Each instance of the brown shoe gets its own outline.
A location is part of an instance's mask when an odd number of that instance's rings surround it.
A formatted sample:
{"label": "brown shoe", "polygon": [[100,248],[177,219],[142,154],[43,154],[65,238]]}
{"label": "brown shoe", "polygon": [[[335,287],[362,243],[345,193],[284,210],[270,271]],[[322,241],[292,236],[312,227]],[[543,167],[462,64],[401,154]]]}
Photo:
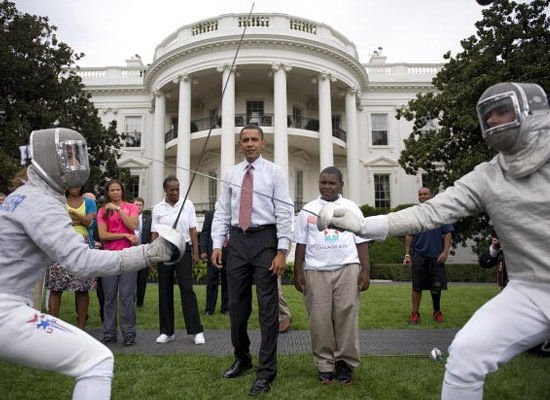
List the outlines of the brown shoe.
{"label": "brown shoe", "polygon": [[279,326],[278,329],[279,329],[279,333],[283,333],[287,332],[290,328],[291,323],[291,319],[289,318],[285,318],[279,322]]}

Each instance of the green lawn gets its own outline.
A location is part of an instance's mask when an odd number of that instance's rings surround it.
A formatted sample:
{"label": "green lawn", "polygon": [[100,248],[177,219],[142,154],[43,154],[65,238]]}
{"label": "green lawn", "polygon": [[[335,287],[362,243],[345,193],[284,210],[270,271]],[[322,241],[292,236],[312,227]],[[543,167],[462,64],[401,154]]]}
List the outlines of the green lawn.
{"label": "green lawn", "polygon": [[[279,373],[272,392],[261,397],[268,399],[383,399],[439,399],[445,363],[432,361],[426,358],[364,356],[360,367],[354,373],[354,383],[349,387],[342,387],[335,384],[324,386],[317,383],[315,369],[308,353],[279,357]],[[244,399],[253,378],[253,374],[233,380],[224,380],[219,376],[232,360],[230,356],[216,356],[175,354],[163,356],[116,355],[115,379],[113,385],[113,399]],[[451,283],[448,291],[443,294],[442,304],[447,322],[437,325],[426,317],[419,327],[409,327],[406,322],[410,307],[410,284],[384,285],[375,283],[362,297],[360,323],[361,329],[405,328],[414,329],[460,327],[477,307],[499,291],[492,285],[460,285]],[[550,399],[550,360],[521,355],[488,377],[484,400],[517,399]],[[57,374],[34,370],[0,361],[0,398],[9,400],[22,399],[29,400],[70,399],[74,380]],[[156,285],[149,285],[146,306],[138,311],[138,326],[143,329],[157,329]],[[293,329],[307,329],[307,320],[301,296],[292,286],[284,286],[284,292],[294,314]],[[229,328],[228,317],[217,314],[202,319],[207,330]],[[63,301],[63,317],[68,321],[75,321],[73,296],[67,292]],[[90,327],[100,326],[94,297],[90,312]],[[426,292],[421,313],[427,317],[431,316],[429,293]],[[204,286],[196,286],[201,312],[204,308]],[[257,317],[253,314],[251,329],[257,328]],[[182,316],[177,314],[177,328],[182,328]]]}

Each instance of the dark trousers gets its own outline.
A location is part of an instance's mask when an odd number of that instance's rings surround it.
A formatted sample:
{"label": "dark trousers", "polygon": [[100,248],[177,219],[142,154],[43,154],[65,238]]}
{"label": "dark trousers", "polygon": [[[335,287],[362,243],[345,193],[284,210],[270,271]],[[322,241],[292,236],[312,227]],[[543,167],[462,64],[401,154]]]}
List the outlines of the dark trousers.
{"label": "dark trousers", "polygon": [[226,265],[221,269],[216,268],[209,260],[208,265],[208,275],[206,289],[206,304],[205,311],[214,313],[218,296],[218,284],[221,283],[221,301],[220,310],[222,313],[228,311],[228,297],[227,282]]}
{"label": "dark trousers", "polygon": [[193,290],[192,265],[191,251],[186,251],[181,259],[176,264],[168,265],[160,263],[158,269],[159,301],[159,318],[160,332],[169,335],[174,334],[174,273],[180,290],[182,310],[186,329],[188,334],[196,334],[204,331],[201,323],[196,295]]}
{"label": "dark trousers", "polygon": [[137,276],[136,299],[136,306],[143,306],[149,272],[149,268],[147,267],[137,271]]}
{"label": "dark trousers", "polygon": [[96,294],[98,299],[99,307],[99,313],[101,321],[102,323],[104,320],[104,296],[102,284],[102,279],[100,278],[96,278]]}
{"label": "dark trousers", "polygon": [[275,378],[277,371],[278,307],[278,294],[277,277],[268,270],[277,250],[276,227],[268,229],[244,233],[232,227],[228,248],[229,254],[227,265],[227,277],[229,293],[229,311],[231,323],[231,336],[235,357],[242,360],[250,360],[250,341],[247,330],[248,322],[252,308],[252,284],[256,283],[256,290],[261,337],[257,375],[257,379],[266,379],[271,381]]}

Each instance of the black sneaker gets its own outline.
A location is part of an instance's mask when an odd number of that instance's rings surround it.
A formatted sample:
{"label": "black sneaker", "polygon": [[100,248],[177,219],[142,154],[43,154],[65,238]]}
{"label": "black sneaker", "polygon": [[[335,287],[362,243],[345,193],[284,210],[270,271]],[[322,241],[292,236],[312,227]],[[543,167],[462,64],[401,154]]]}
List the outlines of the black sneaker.
{"label": "black sneaker", "polygon": [[334,380],[341,384],[347,385],[351,384],[352,380],[352,369],[344,360],[340,360],[335,363],[335,367]]}
{"label": "black sneaker", "polygon": [[113,344],[117,343],[117,338],[115,337],[103,337],[100,342],[106,345]]}
{"label": "black sneaker", "polygon": [[321,384],[328,384],[332,382],[334,378],[334,376],[333,372],[325,372],[319,371],[318,376],[318,378]]}
{"label": "black sneaker", "polygon": [[123,342],[124,346],[131,346],[135,344],[136,342],[136,341],[135,337],[131,336],[129,336],[125,338]]}

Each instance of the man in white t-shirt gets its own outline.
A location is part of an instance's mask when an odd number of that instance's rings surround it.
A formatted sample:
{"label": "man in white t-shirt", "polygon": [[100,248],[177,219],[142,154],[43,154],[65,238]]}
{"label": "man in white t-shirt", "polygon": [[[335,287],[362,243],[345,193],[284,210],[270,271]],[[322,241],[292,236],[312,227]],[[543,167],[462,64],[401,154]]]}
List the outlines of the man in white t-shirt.
{"label": "man in white t-shirt", "polygon": [[360,357],[358,330],[358,314],[360,301],[360,292],[368,289],[370,282],[370,267],[368,253],[368,242],[352,233],[330,228],[319,231],[317,227],[317,215],[321,208],[329,202],[333,202],[362,217],[362,213],[356,204],[340,195],[343,184],[341,171],[335,167],[328,167],[322,170],[319,179],[319,187],[320,197],[306,204],[298,216],[296,225],[295,238],[296,243],[294,276],[296,289],[303,293],[309,318],[314,363],[318,370],[319,382],[326,384],[334,380],[342,384],[350,384],[352,380],[352,370],[359,365]]}

